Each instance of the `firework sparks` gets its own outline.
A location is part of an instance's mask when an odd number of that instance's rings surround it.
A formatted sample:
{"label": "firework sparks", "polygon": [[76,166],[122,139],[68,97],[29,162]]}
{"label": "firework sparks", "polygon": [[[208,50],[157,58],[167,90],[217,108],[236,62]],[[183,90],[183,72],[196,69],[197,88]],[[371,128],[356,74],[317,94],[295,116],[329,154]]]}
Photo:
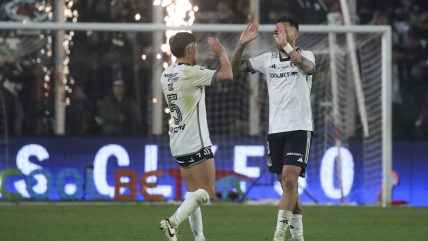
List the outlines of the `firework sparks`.
{"label": "firework sparks", "polygon": [[[161,5],[166,8],[168,15],[164,19],[167,26],[173,26],[177,27],[182,26],[192,26],[195,19],[195,11],[199,11],[197,6],[193,7],[189,0],[156,0],[152,3],[155,5]],[[171,37],[178,32],[184,32],[182,31],[191,32],[190,30],[186,30],[170,30],[166,31],[167,43],[162,45],[161,48],[162,51],[170,54],[170,50],[168,42]],[[176,58],[171,55],[172,62],[175,62]]]}

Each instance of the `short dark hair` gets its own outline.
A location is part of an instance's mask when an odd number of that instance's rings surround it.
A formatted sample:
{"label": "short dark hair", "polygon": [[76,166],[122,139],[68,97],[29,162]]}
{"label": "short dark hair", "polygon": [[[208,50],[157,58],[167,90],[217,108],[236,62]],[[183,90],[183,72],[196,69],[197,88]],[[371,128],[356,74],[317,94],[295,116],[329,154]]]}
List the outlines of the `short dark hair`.
{"label": "short dark hair", "polygon": [[185,53],[187,45],[191,43],[196,43],[196,39],[194,35],[190,33],[186,32],[178,32],[170,38],[169,42],[171,53],[177,58],[185,57]]}
{"label": "short dark hair", "polygon": [[294,18],[290,16],[283,16],[278,19],[276,23],[285,22],[291,23],[289,24],[294,27],[295,27],[298,32],[299,30],[299,26],[298,21]]}

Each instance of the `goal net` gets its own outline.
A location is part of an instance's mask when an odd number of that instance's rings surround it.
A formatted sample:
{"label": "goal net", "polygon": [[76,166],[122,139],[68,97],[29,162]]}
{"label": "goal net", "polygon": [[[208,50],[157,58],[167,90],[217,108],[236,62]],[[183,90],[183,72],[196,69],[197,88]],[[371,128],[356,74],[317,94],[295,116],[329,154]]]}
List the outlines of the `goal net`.
{"label": "goal net", "polygon": [[[296,45],[303,49],[312,51],[316,59],[316,71],[313,77],[311,97],[315,134],[311,149],[306,178],[299,180],[299,192],[303,200],[307,202],[372,204],[381,200],[380,192],[382,183],[384,132],[388,131],[383,122],[385,104],[382,97],[382,79],[384,70],[382,66],[382,33],[356,33],[352,36],[355,40],[355,50],[358,57],[358,68],[360,72],[360,89],[356,88],[351,58],[346,33],[329,32],[329,27],[322,26],[325,32],[313,32],[302,29]],[[278,198],[282,191],[275,177],[266,171],[265,151],[260,146],[265,145],[268,127],[268,108],[269,98],[265,75],[256,73],[256,77],[246,73],[235,73],[233,83],[226,85],[218,85],[207,89],[207,99],[208,119],[211,136],[219,146],[216,161],[217,168],[222,169],[222,163],[234,162],[234,171],[258,180],[254,182],[240,182],[243,190],[251,188],[248,194],[250,198]],[[198,64],[213,68],[218,68],[218,60],[211,58],[206,54],[211,50],[206,40],[208,36],[217,36],[229,54],[233,53],[241,33],[201,32],[194,32],[198,39],[199,51]],[[274,29],[273,24],[270,30],[261,32],[257,40],[247,45],[244,53],[245,59],[269,52],[278,53],[272,33]],[[358,91],[362,94],[366,119],[361,118]],[[273,191],[269,192],[265,185],[273,184]],[[364,132],[364,125],[368,126],[368,136]],[[242,157],[237,157],[237,147],[241,153]]]}
{"label": "goal net", "polygon": [[[121,80],[125,83],[126,93],[135,105],[134,122],[129,122],[127,135],[136,135],[130,138],[92,137],[65,138],[52,140],[11,138],[9,167],[21,169],[22,177],[5,178],[5,191],[20,193],[23,198],[74,199],[103,199],[137,200],[182,199],[186,194],[186,188],[181,178],[179,168],[169,149],[169,126],[171,115],[160,88],[160,74],[173,61],[166,45],[168,33],[161,25],[95,24],[56,25],[52,23],[29,29],[2,30],[2,39],[18,39],[13,47],[8,41],[0,43],[2,56],[33,71],[35,86],[41,94],[36,99],[41,117],[35,120],[42,133],[58,116],[58,112],[64,112],[66,134],[75,134],[72,123],[85,123],[85,110],[75,109],[75,104],[88,102],[92,109],[88,123],[94,124],[94,133],[102,134],[109,117],[102,114],[103,100],[111,94],[114,81]],[[299,192],[303,202],[373,204],[383,199],[385,204],[390,198],[389,176],[390,170],[390,122],[388,88],[388,27],[301,26],[300,35],[296,44],[299,48],[312,51],[316,59],[316,69],[313,79],[311,97],[315,133],[310,153],[306,178],[299,180]],[[281,187],[275,176],[267,171],[266,157],[266,143],[269,118],[268,108],[269,98],[265,76],[261,74],[235,73],[233,82],[206,87],[206,103],[208,122],[216,164],[216,186],[221,198],[232,200],[278,200],[282,192]],[[231,57],[245,25],[195,25],[181,30],[191,30],[197,38],[198,53],[197,64],[210,69],[220,69],[219,60],[208,55],[211,50],[207,41],[208,36],[217,37]],[[274,25],[262,25],[257,39],[245,47],[244,60],[267,52],[278,53],[273,36]],[[64,26],[64,39],[63,80],[55,76],[55,56],[56,30],[60,29]],[[57,107],[52,94],[64,87],[64,108]],[[16,85],[3,79],[2,86],[12,93]],[[347,33],[351,33],[355,46],[349,47]],[[351,60],[352,50],[356,55],[356,62]],[[355,68],[359,74],[359,79],[355,79]]]}

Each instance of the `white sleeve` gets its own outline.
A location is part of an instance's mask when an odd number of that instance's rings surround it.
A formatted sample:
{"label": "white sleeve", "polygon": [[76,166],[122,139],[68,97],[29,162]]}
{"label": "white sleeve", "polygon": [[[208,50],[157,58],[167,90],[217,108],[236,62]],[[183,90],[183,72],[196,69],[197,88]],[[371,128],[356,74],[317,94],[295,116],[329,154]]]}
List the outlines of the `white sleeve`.
{"label": "white sleeve", "polygon": [[314,54],[310,51],[303,51],[302,50],[301,55],[313,63],[315,67],[316,61],[315,63],[315,58]]}
{"label": "white sleeve", "polygon": [[247,64],[248,68],[252,74],[256,73],[257,72],[264,73],[265,75],[266,71],[266,64],[268,61],[269,55],[270,57],[272,53],[266,53],[253,58],[249,58],[251,59],[247,60]]}
{"label": "white sleeve", "polygon": [[206,86],[210,86],[214,84],[215,83],[218,72],[219,71],[207,69],[201,66],[196,65],[189,68],[187,68],[188,73],[187,74],[189,78],[193,85],[197,87]]}

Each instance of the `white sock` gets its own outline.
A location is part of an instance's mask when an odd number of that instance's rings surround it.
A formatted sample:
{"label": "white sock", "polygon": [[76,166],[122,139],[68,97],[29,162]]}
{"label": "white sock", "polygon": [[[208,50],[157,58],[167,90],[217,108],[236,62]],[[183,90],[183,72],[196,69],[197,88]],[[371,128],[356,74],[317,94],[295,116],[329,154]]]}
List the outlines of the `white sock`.
{"label": "white sock", "polygon": [[292,212],[291,212],[287,210],[279,210],[278,215],[277,225],[275,233],[275,236],[280,233],[285,234],[286,231],[290,223],[292,215]]}
{"label": "white sock", "polygon": [[302,214],[293,214],[291,220],[289,227],[290,225],[290,231],[293,239],[294,238],[302,238],[301,240],[303,240],[303,230],[302,218]]}
{"label": "white sock", "polygon": [[179,207],[174,215],[170,217],[169,221],[170,221],[171,225],[177,228],[180,224],[182,222],[187,218],[189,217],[189,215],[201,206],[209,201],[209,195],[206,191],[202,189],[199,189],[196,191],[191,195],[186,198],[180,207]]}
{"label": "white sock", "polygon": [[[197,238],[198,236],[202,236],[203,239],[203,229],[202,216],[200,206],[199,208],[194,211],[194,212],[190,214],[189,219],[190,226],[192,230],[194,237]],[[194,192],[187,192],[188,197],[189,196],[194,194]]]}

